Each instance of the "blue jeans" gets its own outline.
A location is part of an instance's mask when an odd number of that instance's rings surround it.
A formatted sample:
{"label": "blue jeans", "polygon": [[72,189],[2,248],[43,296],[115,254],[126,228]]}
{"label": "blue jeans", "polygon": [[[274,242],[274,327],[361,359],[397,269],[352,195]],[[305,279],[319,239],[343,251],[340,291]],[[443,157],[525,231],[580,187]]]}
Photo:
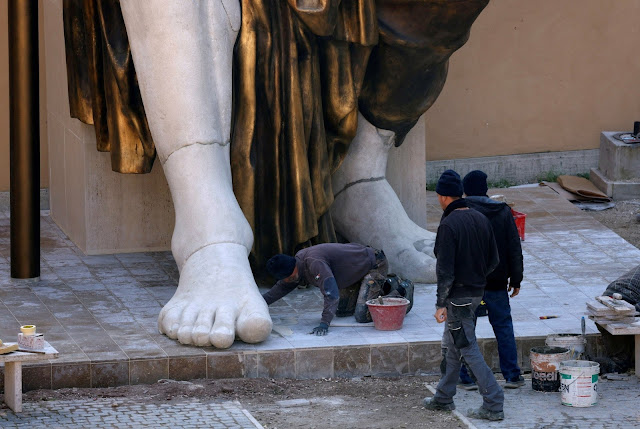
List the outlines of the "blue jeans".
{"label": "blue jeans", "polygon": [[[487,307],[489,321],[492,326],[498,346],[498,352],[501,371],[505,380],[514,381],[518,379],[521,374],[521,370],[518,365],[517,352],[507,288],[498,291],[492,290],[485,290],[483,299]],[[463,365],[460,372],[460,380],[464,383],[471,383],[473,381],[469,374],[465,365]]]}
{"label": "blue jeans", "polygon": [[480,297],[472,298],[454,298],[447,301],[447,318],[444,329],[442,343],[444,355],[444,361],[441,367],[443,373],[433,398],[438,402],[447,404],[453,402],[453,398],[456,393],[456,386],[462,362],[469,366],[476,376],[479,390],[483,398],[483,407],[490,411],[503,411],[504,398],[502,389],[498,384],[491,370],[487,365],[479,349],[475,336],[475,311],[481,299]]}

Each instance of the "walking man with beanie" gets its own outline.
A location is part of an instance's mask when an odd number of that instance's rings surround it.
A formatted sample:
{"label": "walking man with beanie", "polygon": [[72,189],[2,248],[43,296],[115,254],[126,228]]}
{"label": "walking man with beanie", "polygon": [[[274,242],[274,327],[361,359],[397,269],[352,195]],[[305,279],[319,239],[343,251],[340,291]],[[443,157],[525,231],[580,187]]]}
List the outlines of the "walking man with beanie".
{"label": "walking man with beanie", "polygon": [[437,282],[436,308],[435,317],[438,323],[445,323],[442,344],[444,360],[441,378],[433,398],[425,398],[422,405],[431,410],[455,410],[454,398],[460,370],[463,361],[474,373],[484,401],[480,408],[468,411],[468,417],[492,420],[504,420],[503,406],[504,398],[502,390],[480,352],[475,335],[475,311],[482,299],[487,276],[498,264],[498,252],[491,226],[487,218],[477,211],[469,208],[462,197],[463,188],[461,178],[454,170],[446,170],[441,176],[436,187],[438,200],[444,212],[438,228],[434,250],[437,260],[436,266]]}
{"label": "walking man with beanie", "polygon": [[[467,174],[463,180],[463,188],[466,195],[465,199],[468,206],[484,214],[489,220],[493,229],[500,261],[495,270],[488,275],[483,298],[487,308],[489,322],[492,326],[497,341],[500,367],[505,380],[505,388],[517,388],[525,384],[517,360],[517,352],[509,301],[509,291],[512,298],[519,294],[521,282],[523,278],[523,258],[520,237],[510,208],[506,203],[493,200],[486,195],[488,190],[487,175],[478,169]],[[476,390],[477,386],[468,372],[464,365],[461,369],[459,386],[467,390]]]}
{"label": "walking man with beanie", "polygon": [[271,289],[262,295],[268,306],[293,291],[300,283],[319,287],[324,297],[324,306],[320,324],[310,333],[322,336],[328,334],[328,328],[339,307],[345,307],[344,315],[356,314],[356,321],[367,309],[366,303],[368,288],[363,278],[368,274],[385,279],[388,271],[388,261],[383,251],[355,243],[324,243],[303,249],[296,253],[295,257],[283,254],[278,254],[269,259],[266,266],[268,272],[278,281]]}

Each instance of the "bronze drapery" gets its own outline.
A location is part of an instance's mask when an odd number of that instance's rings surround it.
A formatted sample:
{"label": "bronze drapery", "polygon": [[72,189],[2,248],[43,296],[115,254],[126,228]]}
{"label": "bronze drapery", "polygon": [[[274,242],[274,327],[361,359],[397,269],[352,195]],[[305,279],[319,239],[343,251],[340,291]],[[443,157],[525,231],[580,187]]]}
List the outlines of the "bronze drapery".
{"label": "bronze drapery", "polygon": [[231,148],[232,169],[235,194],[254,231],[255,237],[253,255],[258,263],[279,252],[292,254],[300,245],[337,240],[329,212],[333,197],[330,174],[343,158],[357,128],[357,104],[359,89],[364,77],[366,61],[371,48],[377,43],[377,25],[373,0],[318,2],[317,9],[299,8],[291,0],[289,5],[281,0],[242,0],[242,24],[234,56],[234,123]]}
{"label": "bronze drapery", "polygon": [[[259,267],[274,253],[290,253],[307,244],[337,240],[328,210],[333,200],[330,175],[340,164],[356,131],[358,109],[376,127],[396,131],[398,146],[418,119],[433,103],[444,85],[449,56],[467,40],[471,25],[489,0],[242,0],[242,25],[234,53],[234,108],[231,145],[231,158],[234,192],[255,233],[252,256]],[[64,0],[64,13],[71,115],[85,122],[95,124],[99,150],[111,150],[114,171],[140,173],[149,172],[156,154],[144,113],[118,0]]]}
{"label": "bronze drapery", "polygon": [[124,173],[150,173],[155,157],[155,149],[146,119],[127,36],[118,0],[63,0],[65,42],[69,99],[71,116],[85,123],[94,125],[98,151],[110,151],[112,171]]}

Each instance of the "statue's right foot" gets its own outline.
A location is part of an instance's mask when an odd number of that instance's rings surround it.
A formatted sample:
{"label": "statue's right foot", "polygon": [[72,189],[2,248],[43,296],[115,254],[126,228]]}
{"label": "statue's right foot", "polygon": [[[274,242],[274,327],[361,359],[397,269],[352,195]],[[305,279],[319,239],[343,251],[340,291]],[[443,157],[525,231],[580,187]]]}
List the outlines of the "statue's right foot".
{"label": "statue's right foot", "polygon": [[243,245],[228,243],[207,245],[189,256],[182,268],[178,288],[172,298],[161,311],[158,320],[159,331],[183,344],[202,346],[212,345],[219,348],[229,348],[233,343],[237,335],[243,342],[254,343],[264,341],[271,333],[272,323],[268,308],[256,285],[247,258],[247,250]]}

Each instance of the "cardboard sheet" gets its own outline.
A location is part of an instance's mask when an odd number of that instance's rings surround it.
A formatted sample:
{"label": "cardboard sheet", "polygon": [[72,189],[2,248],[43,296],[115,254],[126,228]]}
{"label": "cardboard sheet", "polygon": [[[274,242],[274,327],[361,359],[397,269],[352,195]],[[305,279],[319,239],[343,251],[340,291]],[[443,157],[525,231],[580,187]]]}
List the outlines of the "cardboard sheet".
{"label": "cardboard sheet", "polygon": [[605,203],[613,201],[588,180],[584,178],[576,176],[565,176],[558,176],[558,182],[550,182],[544,181],[540,184],[547,186],[566,199],[573,202],[582,202]]}
{"label": "cardboard sheet", "polygon": [[585,178],[576,176],[563,175],[558,177],[557,181],[560,186],[571,193],[576,194],[582,197],[594,200],[611,201],[611,198],[601,191],[591,182]]}

